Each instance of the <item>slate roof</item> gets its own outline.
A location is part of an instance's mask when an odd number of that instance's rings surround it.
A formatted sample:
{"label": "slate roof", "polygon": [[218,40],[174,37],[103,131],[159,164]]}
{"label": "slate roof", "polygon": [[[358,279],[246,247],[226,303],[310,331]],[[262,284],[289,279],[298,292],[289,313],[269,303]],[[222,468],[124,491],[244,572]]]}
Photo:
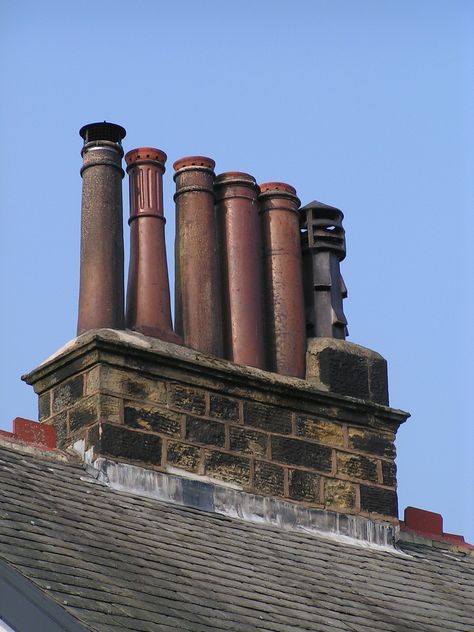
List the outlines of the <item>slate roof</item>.
{"label": "slate roof", "polygon": [[442,630],[473,632],[474,626],[474,556],[421,544],[401,544],[403,554],[349,545],[297,532],[290,532],[120,492],[95,483],[80,463],[69,463],[0,446],[0,558],[21,572],[89,629],[97,632],[182,630],[200,632],[262,630],[276,632],[323,631],[432,632]]}

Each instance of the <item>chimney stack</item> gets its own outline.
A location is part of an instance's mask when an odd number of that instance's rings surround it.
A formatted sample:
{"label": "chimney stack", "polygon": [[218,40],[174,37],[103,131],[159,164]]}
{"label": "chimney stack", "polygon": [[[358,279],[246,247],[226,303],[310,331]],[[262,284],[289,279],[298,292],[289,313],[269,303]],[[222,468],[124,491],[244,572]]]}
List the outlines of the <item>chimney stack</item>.
{"label": "chimney stack", "polygon": [[305,357],[306,345],[299,219],[298,210],[300,203],[294,188],[287,184],[275,182],[260,185],[261,192],[258,198],[262,220],[264,254],[266,329],[266,342],[269,370],[285,375],[305,378]]}
{"label": "chimney stack", "polygon": [[340,270],[340,262],[346,257],[345,232],[342,225],[343,213],[338,209],[314,200],[301,209],[302,230],[301,241],[303,256],[303,267],[306,320],[306,330],[308,338],[319,337],[335,338],[344,340],[347,335],[347,322],[343,310],[343,298],[347,298],[347,291]]}
{"label": "chimney stack", "polygon": [[124,173],[121,164],[123,153],[121,142],[127,133],[124,128],[115,124],[104,122],[89,124],[81,128],[80,133],[85,142],[82,151],[83,163],[81,174],[83,181],[81,227],[80,287],[77,334],[81,334],[90,329],[103,328],[124,329],[124,256],[123,235],[122,180]]}
{"label": "chimney stack", "polygon": [[164,228],[165,222],[163,211],[163,196],[162,177],[165,170],[166,154],[158,149],[145,147],[129,151],[125,157],[129,176],[130,214],[129,224],[131,229],[129,275],[128,279],[126,321],[127,327],[147,335],[178,343],[180,339],[172,330],[169,287]]}
{"label": "chimney stack", "polygon": [[181,159],[174,163],[176,188],[175,198],[176,206],[175,280],[175,327],[177,334],[183,337],[185,345],[214,356],[222,356],[222,315],[220,265],[219,258],[213,187],[215,162],[210,157],[194,156]]}
{"label": "chimney stack", "polygon": [[261,246],[261,235],[257,199],[258,189],[255,179],[249,174],[237,172],[229,172],[218,175],[214,184],[218,217],[222,237],[223,277],[224,355],[236,363],[265,369],[265,355],[263,335],[263,278]]}

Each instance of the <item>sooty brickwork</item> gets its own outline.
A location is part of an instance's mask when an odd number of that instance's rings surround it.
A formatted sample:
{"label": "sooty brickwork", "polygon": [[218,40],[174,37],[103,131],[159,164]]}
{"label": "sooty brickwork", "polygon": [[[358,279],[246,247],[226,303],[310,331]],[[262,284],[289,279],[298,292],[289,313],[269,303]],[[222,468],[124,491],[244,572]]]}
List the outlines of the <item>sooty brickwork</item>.
{"label": "sooty brickwork", "polygon": [[64,447],[84,438],[86,449],[93,447],[95,454],[142,464],[165,471],[171,468],[236,486],[246,491],[289,500],[304,505],[392,520],[397,517],[395,456],[394,439],[401,415],[391,409],[338,396],[336,402],[322,390],[314,399],[314,387],[299,380],[293,380],[255,370],[255,375],[243,385],[239,367],[219,360],[227,370],[223,380],[214,372],[189,368],[127,361],[125,367],[122,362],[81,363],[66,376],[59,371],[60,379],[43,378],[34,385],[40,396],[39,409],[41,422],[56,426],[60,446]]}

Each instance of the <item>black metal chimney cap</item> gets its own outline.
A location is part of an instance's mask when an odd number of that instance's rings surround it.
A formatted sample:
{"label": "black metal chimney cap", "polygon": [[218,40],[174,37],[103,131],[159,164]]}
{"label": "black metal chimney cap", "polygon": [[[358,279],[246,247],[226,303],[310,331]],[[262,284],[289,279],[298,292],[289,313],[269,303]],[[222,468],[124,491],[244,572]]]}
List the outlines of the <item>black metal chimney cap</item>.
{"label": "black metal chimney cap", "polygon": [[126,130],[119,125],[102,121],[104,122],[99,122],[88,124],[82,127],[79,132],[80,136],[83,138],[85,143],[97,141],[108,141],[120,144],[122,139],[126,136]]}

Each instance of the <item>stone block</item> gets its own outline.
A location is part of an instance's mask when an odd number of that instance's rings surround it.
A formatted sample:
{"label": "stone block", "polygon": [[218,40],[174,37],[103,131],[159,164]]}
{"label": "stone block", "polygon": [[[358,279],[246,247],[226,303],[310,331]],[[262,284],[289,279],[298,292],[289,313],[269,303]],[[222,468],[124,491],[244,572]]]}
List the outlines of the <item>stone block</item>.
{"label": "stone block", "polygon": [[207,445],[211,445],[219,447],[224,447],[225,443],[225,427],[224,423],[213,421],[209,421],[196,417],[188,416],[186,419],[186,427],[185,436],[186,440],[197,443]]}
{"label": "stone block", "polygon": [[172,384],[170,387],[170,405],[174,408],[199,415],[205,414],[206,409],[205,392],[183,386],[176,384]]}
{"label": "stone block", "polygon": [[52,396],[52,412],[53,414],[61,411],[71,406],[83,397],[84,387],[84,379],[83,374],[80,374],[60,384],[60,385],[53,389]]}
{"label": "stone block", "polygon": [[349,428],[348,437],[349,435],[349,447],[359,451],[390,458],[395,458],[395,450],[394,439],[383,434],[364,429]]}
{"label": "stone block", "polygon": [[100,394],[98,397],[99,419],[102,421],[119,424],[123,423],[123,402],[122,398],[116,397],[109,395]]}
{"label": "stone block", "polygon": [[53,425],[56,431],[56,444],[59,449],[63,449],[67,447],[69,443],[68,441],[69,435],[67,419],[67,413],[64,411],[53,416],[49,421],[48,419],[48,424]]}
{"label": "stone block", "polygon": [[100,449],[100,453],[114,457],[120,457],[132,460],[146,462],[157,465],[161,465],[161,449],[162,441],[159,436],[131,430],[124,427],[108,424],[101,424]]}
{"label": "stone block", "polygon": [[343,429],[342,425],[333,422],[313,419],[301,416],[296,417],[296,434],[301,437],[314,440],[320,443],[342,447],[344,443]]}
{"label": "stone block", "polygon": [[210,394],[210,409],[209,416],[227,421],[238,422],[240,417],[239,414],[239,401],[218,395]]}
{"label": "stone block", "polygon": [[396,463],[387,461],[382,461],[382,476],[383,484],[388,486],[395,487],[396,485]]}
{"label": "stone block", "polygon": [[167,461],[170,465],[190,471],[194,472],[198,472],[201,455],[201,450],[200,448],[179,442],[169,441],[167,448]]}
{"label": "stone block", "polygon": [[69,410],[69,427],[70,433],[74,433],[82,428],[91,425],[99,420],[98,409],[98,396],[92,396],[81,401]]}
{"label": "stone block", "polygon": [[205,474],[209,476],[223,481],[235,483],[244,487],[248,487],[250,483],[250,463],[248,458],[215,451],[206,450],[205,455]]}
{"label": "stone block", "polygon": [[160,433],[172,437],[179,437],[182,435],[183,415],[169,410],[163,407],[155,407],[143,406],[130,402],[126,402],[124,406],[124,421],[125,425],[131,428]]}
{"label": "stone block", "polygon": [[253,402],[244,402],[243,410],[244,424],[250,426],[276,433],[285,434],[289,434],[292,432],[291,413],[281,408]]}
{"label": "stone block", "polygon": [[256,456],[265,456],[267,451],[268,441],[268,435],[257,431],[232,426],[229,428],[230,442],[230,450],[233,451]]}
{"label": "stone block", "polygon": [[298,470],[290,469],[289,474],[289,495],[290,499],[319,503],[321,499],[320,500],[321,477],[316,474],[302,470]]}
{"label": "stone block", "polygon": [[41,421],[51,416],[51,393],[52,392],[48,391],[39,396],[38,405],[38,412],[39,420]]}
{"label": "stone block", "polygon": [[271,463],[260,461],[255,461],[254,478],[254,488],[257,493],[267,494],[274,496],[284,496],[284,469],[280,466]]}
{"label": "stone block", "polygon": [[344,474],[353,478],[377,482],[377,461],[361,455],[358,455],[338,452],[336,456],[337,470],[338,474]]}
{"label": "stone block", "polygon": [[324,503],[327,508],[352,509],[356,506],[356,486],[350,482],[333,479],[326,479],[324,482]]}
{"label": "stone block", "polygon": [[329,472],[332,467],[331,458],[332,452],[331,448],[302,440],[276,436],[272,436],[271,441],[272,459],[279,462],[291,465],[301,466]]}
{"label": "stone block", "polygon": [[398,508],[397,495],[395,491],[376,487],[361,485],[360,488],[361,506],[361,510],[364,511],[390,516],[398,517]]}
{"label": "stone block", "polygon": [[96,366],[87,372],[85,380],[85,390],[86,394],[100,393],[108,393],[123,397],[125,399],[131,399],[146,402],[151,402],[161,404],[166,404],[167,400],[167,392],[165,383],[149,378],[145,378],[134,372],[122,370],[106,366]]}
{"label": "stone block", "polygon": [[376,402],[388,406],[388,388],[387,363],[381,355],[367,348],[342,340],[330,338],[310,338],[308,342],[306,379],[311,382],[323,384],[331,392]]}

